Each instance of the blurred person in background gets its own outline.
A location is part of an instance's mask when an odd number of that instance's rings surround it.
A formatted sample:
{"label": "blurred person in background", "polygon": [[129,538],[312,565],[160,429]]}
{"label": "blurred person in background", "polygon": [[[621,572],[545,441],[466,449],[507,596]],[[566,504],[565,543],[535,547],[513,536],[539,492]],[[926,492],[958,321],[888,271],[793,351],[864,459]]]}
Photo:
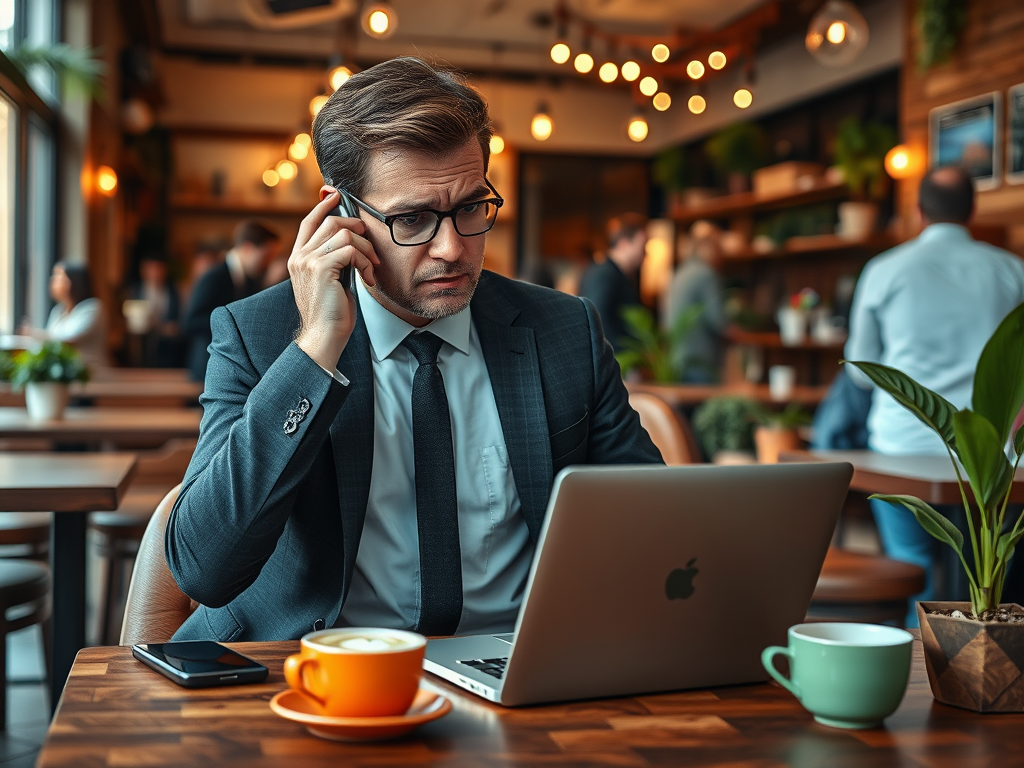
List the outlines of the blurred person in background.
{"label": "blurred person in background", "polygon": [[235,231],[233,247],[227,252],[224,262],[207,270],[199,279],[192,290],[182,324],[182,334],[188,345],[186,363],[194,380],[204,381],[209,356],[208,347],[212,339],[210,319],[214,309],[253,295],[262,289],[267,265],[276,257],[280,243],[278,234],[259,222],[247,220],[240,223]]}
{"label": "blurred person in background", "polygon": [[57,303],[51,311],[44,329],[33,328],[26,320],[19,333],[43,340],[59,340],[75,346],[86,365],[92,368],[108,366],[106,322],[101,301],[93,296],[92,286],[87,267],[83,265],[60,262],[54,265],[49,283],[50,297]]}
{"label": "blurred person in background", "polygon": [[621,313],[624,308],[640,304],[639,285],[639,272],[645,256],[647,237],[646,230],[647,218],[639,214],[627,213],[609,221],[607,230],[609,245],[605,260],[590,267],[583,276],[579,288],[579,295],[588,299],[593,303],[601,319],[605,335],[615,349],[619,348],[620,340],[628,333]]}
{"label": "blurred person in background", "polygon": [[696,305],[703,308],[699,319],[675,354],[676,371],[683,370],[682,380],[687,383],[702,384],[716,382],[719,378],[722,362],[723,335],[726,324],[720,275],[722,256],[715,230],[707,231],[695,227],[686,258],[676,271],[666,293],[662,324],[665,330],[671,329],[682,315]]}
{"label": "blurred person in background", "polygon": [[142,336],[142,365],[149,367],[179,367],[183,362],[180,334],[181,304],[177,286],[170,280],[167,261],[160,253],[146,252],[139,261],[139,282],[128,291],[127,299],[147,301],[149,311],[148,329]]}

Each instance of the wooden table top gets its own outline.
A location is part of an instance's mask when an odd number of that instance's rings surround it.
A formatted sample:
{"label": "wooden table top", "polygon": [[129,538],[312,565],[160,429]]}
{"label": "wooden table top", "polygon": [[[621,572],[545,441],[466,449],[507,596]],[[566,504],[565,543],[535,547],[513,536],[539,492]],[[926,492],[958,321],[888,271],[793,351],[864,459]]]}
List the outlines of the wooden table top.
{"label": "wooden table top", "polygon": [[135,455],[130,453],[38,453],[32,452],[10,453],[0,453],[0,511],[32,511],[85,512],[117,509],[128,487],[135,464]]}
{"label": "wooden table top", "polygon": [[[203,383],[171,378],[147,380],[137,379],[96,380],[70,386],[69,390],[71,398],[82,397],[103,401],[102,406],[156,404],[181,405],[198,404],[198,399],[203,390]],[[7,383],[0,383],[0,406],[23,407],[25,403],[24,391],[16,392]]]}
{"label": "wooden table top", "polygon": [[626,382],[626,389],[631,392],[644,392],[657,395],[674,407],[688,407],[698,405],[713,397],[726,395],[747,397],[766,405],[795,403],[808,407],[815,407],[823,400],[828,390],[828,386],[795,386],[790,397],[782,401],[777,401],[772,399],[767,385],[740,383],[721,385],[661,384],[643,382]]}
{"label": "wooden table top", "polygon": [[0,438],[28,438],[61,441],[110,441],[146,439],[163,442],[176,438],[194,438],[198,436],[202,412],[194,408],[104,408],[92,407],[68,408],[61,420],[31,422],[25,409],[14,407],[0,407]]}
{"label": "wooden table top", "polygon": [[[931,504],[963,504],[952,465],[948,456],[893,456],[880,454],[872,451],[830,451],[794,451],[782,453],[780,461],[847,461],[853,465],[854,473],[850,486],[852,490],[869,493],[914,495]],[[1024,502],[1024,467],[1019,467],[1009,496],[1012,502]],[[962,474],[964,479],[966,487],[966,474]]]}
{"label": "wooden table top", "polygon": [[795,699],[775,683],[514,709],[501,708],[426,674],[426,685],[445,693],[455,704],[452,713],[396,741],[358,744],[326,741],[308,734],[302,726],[280,718],[268,708],[269,698],[286,687],[281,673],[284,657],[298,649],[298,642],[232,644],[238,651],[267,665],[272,672],[266,684],[187,691],[133,660],[129,647],[88,648],[80,652],[37,764],[41,768],[89,765],[142,765],[293,766],[530,765],[689,766],[747,768],[851,766],[941,766],[1020,765],[1024,758],[1024,715],[980,715],[938,704],[931,696],[918,640],[907,696],[882,728],[851,732],[817,725]]}

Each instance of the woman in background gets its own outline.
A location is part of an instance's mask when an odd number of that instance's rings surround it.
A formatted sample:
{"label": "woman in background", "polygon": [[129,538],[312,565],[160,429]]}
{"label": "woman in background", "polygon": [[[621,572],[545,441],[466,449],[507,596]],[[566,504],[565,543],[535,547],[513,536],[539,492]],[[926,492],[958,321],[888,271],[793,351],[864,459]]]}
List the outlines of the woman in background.
{"label": "woman in background", "polygon": [[108,366],[106,327],[101,302],[93,296],[87,266],[59,262],[54,265],[49,284],[50,296],[56,303],[49,316],[45,329],[34,329],[27,325],[22,328],[22,333],[42,340],[58,340],[74,345],[85,363],[91,368]]}

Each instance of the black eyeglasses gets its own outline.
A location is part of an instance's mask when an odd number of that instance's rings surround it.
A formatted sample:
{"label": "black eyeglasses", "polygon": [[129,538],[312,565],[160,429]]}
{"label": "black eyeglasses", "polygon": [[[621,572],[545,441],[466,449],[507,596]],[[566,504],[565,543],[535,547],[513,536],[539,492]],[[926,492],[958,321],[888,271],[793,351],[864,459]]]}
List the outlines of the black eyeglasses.
{"label": "black eyeglasses", "polygon": [[460,236],[467,237],[481,235],[489,231],[494,225],[498,210],[503,205],[504,201],[489,182],[484,180],[489,190],[494,193],[494,197],[468,203],[446,211],[429,209],[384,215],[350,193],[346,193],[351,200],[372,216],[388,226],[393,242],[400,246],[417,246],[430,242],[436,235],[444,218],[451,217],[456,231]]}

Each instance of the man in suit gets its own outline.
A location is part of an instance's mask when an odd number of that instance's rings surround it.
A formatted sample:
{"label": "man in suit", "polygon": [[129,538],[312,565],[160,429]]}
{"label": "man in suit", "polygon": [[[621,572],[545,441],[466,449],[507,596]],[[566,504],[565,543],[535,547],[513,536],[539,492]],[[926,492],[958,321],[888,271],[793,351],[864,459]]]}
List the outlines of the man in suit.
{"label": "man in suit", "polygon": [[182,334],[188,344],[186,364],[194,381],[204,381],[209,356],[208,348],[212,339],[211,315],[214,309],[253,295],[261,289],[263,276],[267,266],[279,250],[279,236],[272,230],[256,221],[245,220],[235,228],[233,247],[227,253],[223,262],[203,273],[192,290],[182,325]]}
{"label": "man in suit", "polygon": [[[485,237],[503,201],[486,180],[490,126],[485,104],[465,82],[413,58],[393,59],[354,76],[333,95],[313,123],[314,149],[325,181],[320,204],[303,220],[288,264],[291,280],[215,312],[201,437],[167,527],[166,558],[180,587],[202,605],[175,634],[176,639],[263,640],[293,638],[325,626],[386,626],[440,635],[512,630],[556,472],[573,463],[660,463],[660,456],[632,410],[593,305],[575,297],[482,272]],[[353,216],[328,215],[340,201],[339,189],[352,199]],[[338,279],[350,265],[357,273],[349,284]]]}
{"label": "man in suit", "polygon": [[617,350],[628,333],[621,310],[641,303],[639,290],[640,270],[646,254],[646,217],[635,213],[626,213],[609,221],[607,226],[609,245],[605,260],[590,267],[580,282],[579,295],[588,298],[598,310],[607,338]]}

